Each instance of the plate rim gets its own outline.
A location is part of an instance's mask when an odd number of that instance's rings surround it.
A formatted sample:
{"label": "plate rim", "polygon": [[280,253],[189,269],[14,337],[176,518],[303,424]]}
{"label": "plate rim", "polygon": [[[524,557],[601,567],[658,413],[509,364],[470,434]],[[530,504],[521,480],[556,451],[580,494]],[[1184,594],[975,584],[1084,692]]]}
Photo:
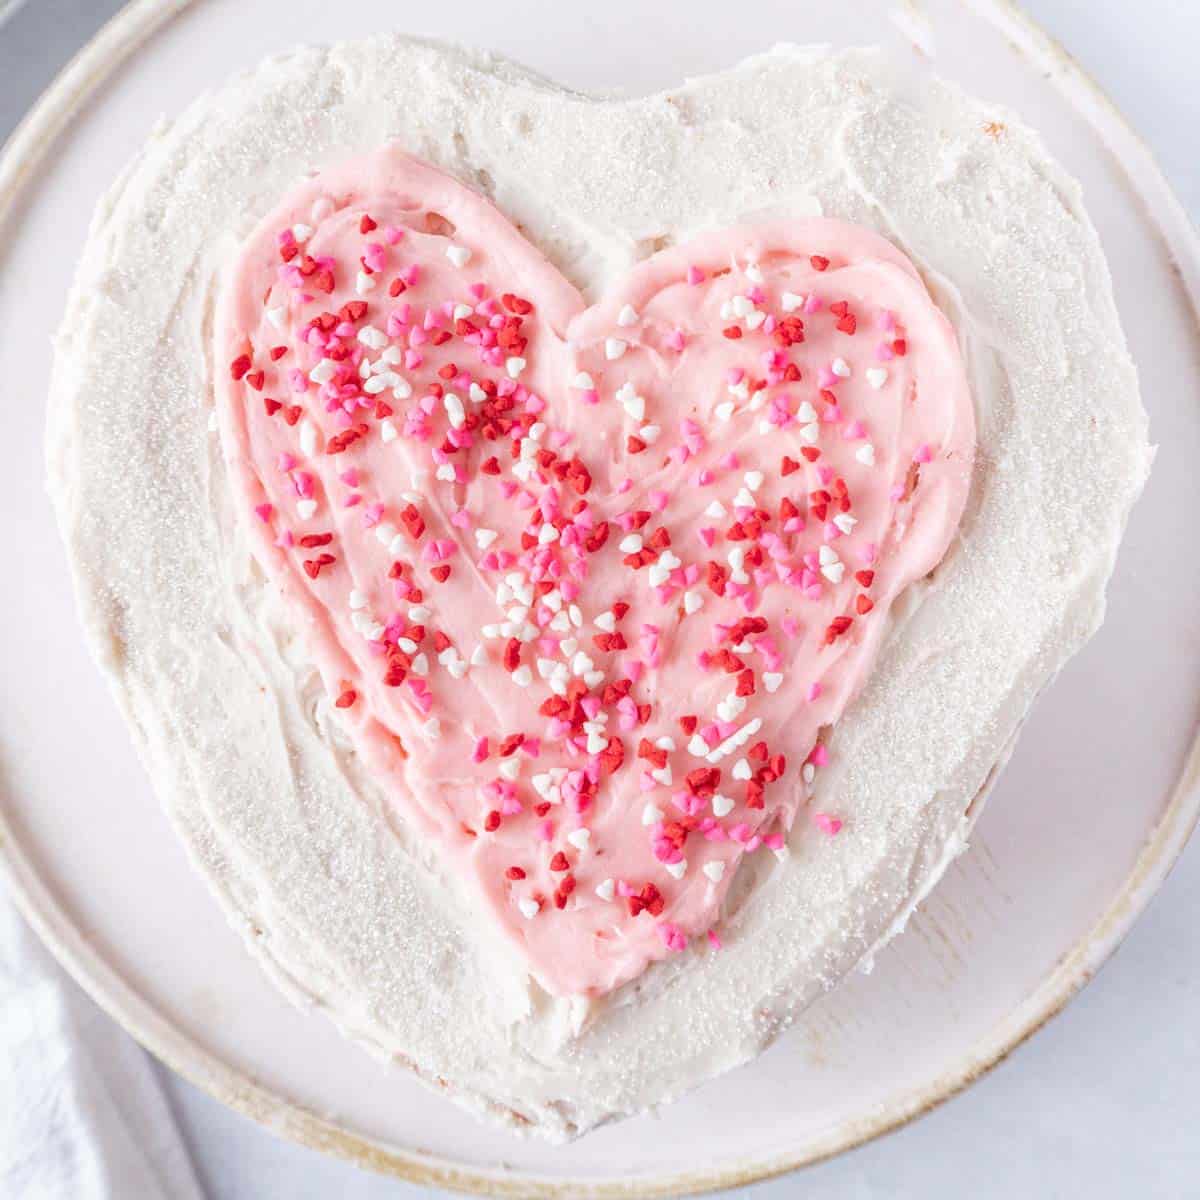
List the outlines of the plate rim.
{"label": "plate rim", "polygon": [[[871,1118],[847,1123],[806,1147],[693,1171],[654,1174],[621,1181],[563,1180],[533,1173],[466,1166],[443,1156],[389,1147],[348,1130],[255,1081],[183,1033],[94,949],[37,873],[0,805],[0,873],[21,912],[66,971],[115,1022],[163,1063],[220,1102],[294,1142],[407,1181],[481,1195],[533,1197],[542,1200],[626,1200],[630,1196],[665,1197],[696,1194],[765,1180],[830,1158],[904,1126],[972,1085],[1064,1009],[1114,952],[1172,869],[1200,818],[1200,735],[1196,736],[1168,799],[1127,877],[1091,927],[1038,987],[954,1067],[906,1095],[891,1109]],[[1200,347],[1200,238],[1146,143],[1096,81],[1013,0],[959,0],[1006,35],[1018,53],[1049,70],[1052,83],[1110,147],[1145,216],[1161,236],[1193,316],[1193,335]],[[47,154],[86,101],[137,49],[196,0],[130,0],[81,48],[50,84],[0,149],[0,229],[8,224]]]}

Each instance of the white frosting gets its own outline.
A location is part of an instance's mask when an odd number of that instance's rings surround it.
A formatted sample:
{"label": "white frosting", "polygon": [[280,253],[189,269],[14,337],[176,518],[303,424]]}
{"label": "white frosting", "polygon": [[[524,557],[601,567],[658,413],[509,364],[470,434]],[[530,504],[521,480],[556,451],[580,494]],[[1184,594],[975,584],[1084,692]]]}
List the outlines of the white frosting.
{"label": "white frosting", "polygon": [[[196,104],[154,138],[100,204],[60,332],[51,396],[49,475],[90,638],[129,717],[156,787],[190,850],[256,954],[292,996],[321,1005],[346,1033],[405,1063],[470,1107],[557,1139],[667,1100],[758,1053],[801,1009],[894,934],[965,842],[977,805],[1036,694],[1097,626],[1124,519],[1150,467],[1144,417],[1098,240],[1069,181],[1027,129],[940,81],[899,79],[878,53],[783,49],[669,93],[628,102],[568,94],[488,56],[400,39],[380,39],[278,57]],[[823,213],[877,227],[914,259],[964,341],[977,404],[979,458],[960,540],[923,594],[907,593],[870,685],[837,728],[815,802],[834,796],[847,827],[837,839],[806,838],[786,860],[764,864],[730,894],[720,954],[680,954],[598,1002],[550,1000],[506,948],[473,939],[469,905],[404,829],[389,826],[377,793],[339,733],[316,673],[243,545],[210,419],[211,306],[217,274],[255,223],[302,174],[392,139],[484,191],[590,296],[665,241],[760,213]]]}

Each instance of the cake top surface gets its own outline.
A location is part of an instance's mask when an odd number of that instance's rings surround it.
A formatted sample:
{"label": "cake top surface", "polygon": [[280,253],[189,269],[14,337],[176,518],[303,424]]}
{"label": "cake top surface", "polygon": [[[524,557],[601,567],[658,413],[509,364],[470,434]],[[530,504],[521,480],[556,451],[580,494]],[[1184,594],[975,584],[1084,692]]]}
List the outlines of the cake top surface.
{"label": "cake top surface", "polygon": [[[938,81],[903,88],[874,53],[784,50],[665,94],[634,101],[597,100],[563,92],[488,56],[390,38],[284,55],[204,99],[155,137],[100,206],[57,346],[51,421],[51,482],[89,630],[133,719],[147,764],[191,851],[267,966],[294,993],[317,1000],[350,1034],[405,1062],[479,1110],[559,1138],[669,1098],[757,1053],[799,1010],[891,935],[964,844],[974,800],[1005,753],[1035,694],[1095,628],[1125,517],[1149,467],[1144,418],[1099,245],[1077,193],[1031,133],[1006,114],[1003,140],[984,130],[997,114]],[[979,447],[960,534],[930,586],[913,585],[892,608],[873,672],[831,737],[809,807],[845,822],[834,838],[796,821],[787,861],[749,853],[722,903],[723,949],[713,954],[698,936],[605,996],[582,1000],[547,994],[512,942],[482,935],[475,902],[381,794],[285,602],[252,555],[238,487],[210,426],[213,385],[232,363],[212,361],[212,312],[222,273],[260,222],[311,173],[395,143],[480,191],[568,281],[530,299],[536,308],[616,296],[637,263],[709,229],[818,214],[875,230],[913,263],[964,348]]]}

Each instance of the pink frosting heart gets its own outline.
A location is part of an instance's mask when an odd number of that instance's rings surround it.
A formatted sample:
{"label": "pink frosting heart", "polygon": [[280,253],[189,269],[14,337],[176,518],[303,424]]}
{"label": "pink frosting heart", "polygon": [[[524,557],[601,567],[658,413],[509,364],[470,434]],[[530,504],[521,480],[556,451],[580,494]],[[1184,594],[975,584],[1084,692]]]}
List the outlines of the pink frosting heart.
{"label": "pink frosting heart", "polygon": [[831,219],[778,222],[711,233],[653,255],[593,306],[487,201],[447,176],[391,147],[304,182],[259,225],[228,272],[216,320],[217,402],[223,446],[257,559],[285,597],[342,722],[394,812],[478,900],[476,919],[513,940],[536,978],[554,994],[604,993],[703,935],[717,949],[720,904],[744,856],[786,852],[801,837],[855,836],[836,813],[807,806],[814,773],[829,761],[828,732],[867,679],[896,596],[939,564],[956,530],[969,487],[974,445],[973,409],[955,337],[906,258],[876,233]]}

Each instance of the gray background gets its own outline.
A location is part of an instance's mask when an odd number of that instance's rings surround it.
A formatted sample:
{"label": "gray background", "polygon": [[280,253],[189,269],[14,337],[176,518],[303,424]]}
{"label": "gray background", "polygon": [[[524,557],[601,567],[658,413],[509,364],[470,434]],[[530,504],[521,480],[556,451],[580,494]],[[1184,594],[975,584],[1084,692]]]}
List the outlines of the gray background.
{"label": "gray background", "polygon": [[[1200,941],[1193,918],[1200,909],[1200,840],[1194,841],[1121,950],[1066,1012],[970,1091],[896,1134],[805,1172],[729,1194],[765,1200],[812,1196],[840,1200],[904,1197],[1009,1200],[1016,1197],[1165,1198],[1200,1197],[1200,1004]],[[1142,0],[1135,6],[1108,0],[1026,0],[1025,8],[1083,64],[1150,143],[1193,219],[1200,211],[1200,168],[1197,164],[1200,91],[1196,86],[1196,61],[1200,43],[1200,0]],[[210,1200],[312,1199],[417,1200],[442,1194],[373,1176],[277,1139],[158,1067]],[[115,0],[0,0],[0,137],[6,136],[63,63],[121,4]]]}

